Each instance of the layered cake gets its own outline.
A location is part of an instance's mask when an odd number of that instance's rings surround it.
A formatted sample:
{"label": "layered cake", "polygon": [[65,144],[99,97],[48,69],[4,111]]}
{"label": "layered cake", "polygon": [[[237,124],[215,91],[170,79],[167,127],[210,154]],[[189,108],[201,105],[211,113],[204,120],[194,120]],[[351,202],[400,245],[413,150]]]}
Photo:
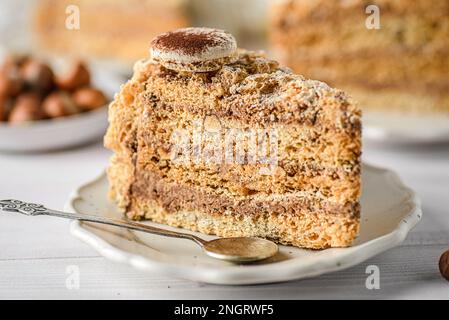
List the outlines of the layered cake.
{"label": "layered cake", "polygon": [[109,107],[109,125],[104,145],[114,152],[108,170],[110,186],[109,195],[130,219],[150,219],[156,222],[219,236],[253,236],[271,239],[279,243],[314,249],[349,246],[358,234],[360,210],[361,142],[361,112],[343,91],[332,88],[320,81],[310,80],[295,74],[259,53],[238,49],[234,37],[225,31],[203,28],[186,28],[160,35],[151,42],[150,58],[136,62],[133,76],[121,89]]}
{"label": "layered cake", "polygon": [[381,0],[369,1],[361,0],[339,1],[315,0],[284,0],[273,2],[271,9],[271,39],[276,53],[281,61],[296,71],[309,77],[316,77],[348,91],[359,103],[362,108],[404,111],[409,112],[449,112],[449,0],[428,1],[418,0],[411,2],[407,0]]}

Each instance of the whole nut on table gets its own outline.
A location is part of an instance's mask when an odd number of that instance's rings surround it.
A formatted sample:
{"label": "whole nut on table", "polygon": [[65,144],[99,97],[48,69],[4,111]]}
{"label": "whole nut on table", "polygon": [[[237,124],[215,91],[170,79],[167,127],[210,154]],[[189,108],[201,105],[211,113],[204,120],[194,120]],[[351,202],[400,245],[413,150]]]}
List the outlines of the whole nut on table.
{"label": "whole nut on table", "polygon": [[85,64],[81,62],[76,62],[72,67],[70,71],[66,74],[62,76],[56,76],[56,83],[59,88],[63,90],[73,91],[74,90],[81,87],[88,86],[90,83],[90,74]]}
{"label": "whole nut on table", "polygon": [[8,118],[10,124],[19,124],[25,122],[37,120],[42,119],[44,115],[40,107],[40,99],[38,95],[34,93],[24,93],[17,98],[11,111]]}
{"label": "whole nut on table", "polygon": [[84,110],[92,110],[100,107],[106,104],[107,100],[104,94],[100,90],[89,87],[78,89],[78,90],[74,92],[73,97],[74,100],[77,105]]}
{"label": "whole nut on table", "polygon": [[439,269],[442,276],[444,278],[449,281],[449,250],[448,250],[442,254],[439,261]]}

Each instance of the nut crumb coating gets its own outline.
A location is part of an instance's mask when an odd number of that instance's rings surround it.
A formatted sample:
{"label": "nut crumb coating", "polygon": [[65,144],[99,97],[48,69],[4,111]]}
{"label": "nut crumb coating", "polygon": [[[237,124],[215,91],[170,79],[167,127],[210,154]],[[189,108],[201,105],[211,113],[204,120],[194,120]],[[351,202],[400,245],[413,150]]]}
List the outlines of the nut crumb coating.
{"label": "nut crumb coating", "polygon": [[[111,197],[131,219],[150,219],[159,222],[221,236],[257,236],[269,238],[281,243],[315,249],[348,246],[358,234],[360,213],[359,198],[360,194],[361,112],[354,102],[343,91],[331,88],[324,83],[307,79],[279,66],[277,62],[266,58],[262,54],[239,49],[237,61],[223,66],[218,71],[197,73],[173,71],[149,60],[142,60],[136,63],[133,77],[123,87],[110,106],[109,117],[110,125],[105,140],[105,146],[115,152],[108,170]],[[243,130],[276,130],[278,160],[271,175],[260,175],[258,163],[229,164],[191,163],[176,163],[168,156],[173,145],[170,141],[171,134],[179,127],[189,130],[193,128],[196,120],[213,128],[217,122],[224,129],[237,128]]]}

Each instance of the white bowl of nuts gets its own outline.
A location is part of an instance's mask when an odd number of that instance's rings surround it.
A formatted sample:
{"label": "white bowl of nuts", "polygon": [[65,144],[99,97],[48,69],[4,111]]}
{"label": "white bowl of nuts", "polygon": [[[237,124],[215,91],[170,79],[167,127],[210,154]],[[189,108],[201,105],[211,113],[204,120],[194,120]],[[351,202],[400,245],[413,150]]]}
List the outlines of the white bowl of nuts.
{"label": "white bowl of nuts", "polygon": [[56,72],[47,64],[39,60],[29,57],[15,57],[11,56],[6,58],[0,68],[0,150],[18,152],[41,151],[67,148],[89,142],[102,136],[107,128],[107,104],[121,81],[105,75],[98,76],[98,72],[91,74],[85,64],[80,61],[72,62],[61,75]]}

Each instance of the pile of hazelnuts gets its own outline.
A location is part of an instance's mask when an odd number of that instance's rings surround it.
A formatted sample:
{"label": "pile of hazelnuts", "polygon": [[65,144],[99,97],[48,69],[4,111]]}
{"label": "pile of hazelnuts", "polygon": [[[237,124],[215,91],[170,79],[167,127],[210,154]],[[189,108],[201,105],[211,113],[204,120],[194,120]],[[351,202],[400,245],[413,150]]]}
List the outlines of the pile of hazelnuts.
{"label": "pile of hazelnuts", "polygon": [[8,56],[0,67],[0,120],[12,124],[20,124],[38,120],[63,117],[100,108],[106,104],[107,100],[103,92],[91,86],[91,77],[86,65],[82,61],[74,62],[64,75],[56,75],[48,64],[28,56]]}

